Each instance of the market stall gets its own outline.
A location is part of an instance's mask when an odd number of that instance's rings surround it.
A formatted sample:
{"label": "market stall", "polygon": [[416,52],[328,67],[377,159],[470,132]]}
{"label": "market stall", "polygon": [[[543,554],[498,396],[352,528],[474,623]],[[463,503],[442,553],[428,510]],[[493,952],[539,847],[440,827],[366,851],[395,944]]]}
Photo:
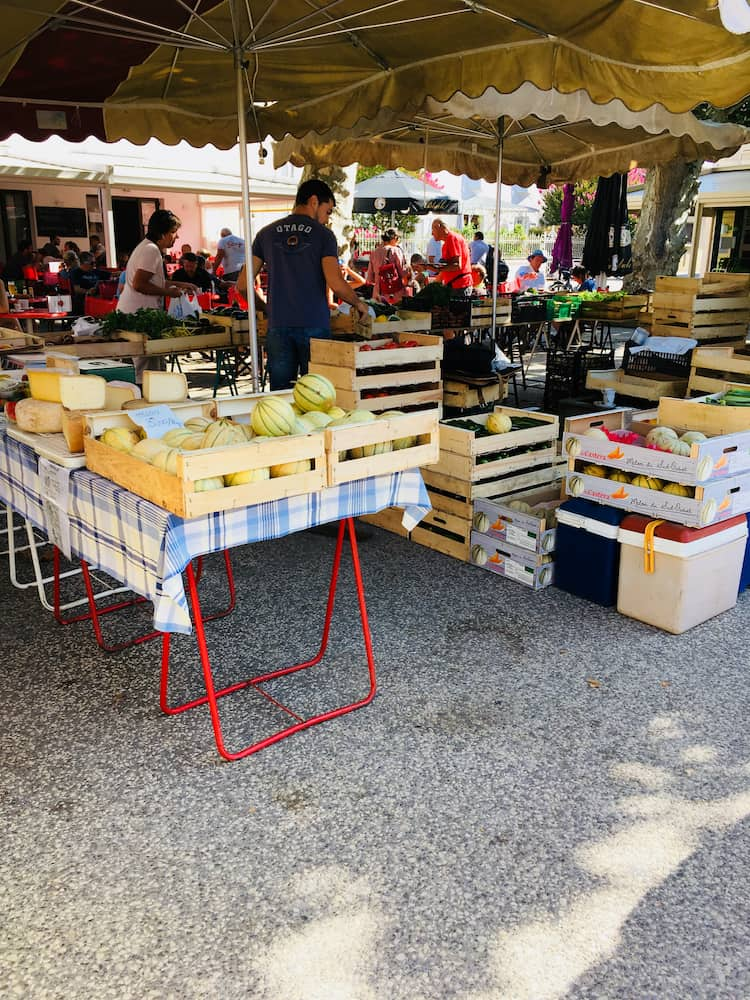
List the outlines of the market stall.
{"label": "market stall", "polygon": [[[101,570],[154,604],[153,629],[132,641],[162,640],[161,707],[170,715],[207,704],[219,753],[234,761],[303,729],[363,706],[375,695],[375,670],[353,518],[395,504],[405,509],[404,522],[412,527],[430,507],[417,465],[430,462],[437,455],[436,414],[390,415],[361,422],[344,418],[328,430],[334,388],[317,375],[299,383],[296,392],[228,399],[215,404],[167,401],[181,376],[151,372],[146,394],[154,397],[129,410],[104,410],[106,384],[99,376],[76,376],[50,370],[32,385],[33,396],[6,407],[10,421],[0,434],[0,497],[7,508],[47,535],[66,556],[81,561],[90,610],[65,620],[60,604],[58,570],[54,579],[55,613],[60,622],[90,620],[102,649],[121,649],[130,644],[109,647],[103,637],[104,615],[140,602],[123,602],[100,609],[90,584],[90,568]],[[212,619],[202,611],[194,561],[209,553],[223,551],[232,607],[234,600],[229,550],[239,545],[276,538],[320,524],[340,522],[320,648],[309,661],[268,671],[216,690],[203,622]],[[289,725],[238,750],[227,749],[217,700],[248,687],[268,698],[264,683],[318,663],[326,652],[345,536],[350,544],[369,678],[365,696],[302,720],[290,707],[275,705],[294,720]],[[195,629],[204,681],[204,694],[174,707],[168,700],[170,632],[189,632]],[[82,415],[85,421],[84,456],[67,448],[61,422]],[[69,409],[75,398],[90,405],[84,413]],[[292,410],[291,399],[309,408]]]}

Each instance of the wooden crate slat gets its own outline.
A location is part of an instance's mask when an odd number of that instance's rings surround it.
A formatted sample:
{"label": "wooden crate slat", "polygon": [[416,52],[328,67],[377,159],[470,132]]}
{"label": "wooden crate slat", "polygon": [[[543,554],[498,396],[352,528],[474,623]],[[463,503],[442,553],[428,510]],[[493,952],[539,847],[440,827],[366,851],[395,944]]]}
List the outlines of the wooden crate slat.
{"label": "wooden crate slat", "polygon": [[422,470],[423,479],[428,488],[433,488],[454,496],[472,500],[480,497],[491,498],[502,496],[528,488],[550,484],[560,479],[564,467],[557,461],[554,465],[549,465],[523,472],[515,473],[497,480],[482,482],[472,482],[436,471],[431,466]]}
{"label": "wooden crate slat", "polygon": [[344,409],[348,410],[361,409],[378,413],[388,410],[410,407],[430,408],[439,406],[442,402],[442,385],[438,384],[425,389],[415,389],[411,391],[379,397],[363,398],[358,391],[349,392],[343,389],[337,391],[337,404]]}
{"label": "wooden crate slat", "polygon": [[477,464],[471,456],[463,456],[441,449],[439,461],[434,465],[434,470],[448,476],[476,482],[526,469],[530,469],[540,465],[550,464],[557,456],[556,447],[552,446],[535,452],[526,452],[512,457],[502,458],[492,462]]}
{"label": "wooden crate slat", "polygon": [[655,322],[652,331],[652,336],[689,337],[699,340],[743,341],[749,328],[747,323],[732,325],[702,326],[685,326]]}
{"label": "wooden crate slat", "polygon": [[586,388],[598,391],[607,388],[614,389],[616,393],[628,397],[653,401],[658,401],[663,395],[676,396],[684,395],[687,389],[688,379],[672,379],[644,377],[639,377],[628,375],[621,369],[602,371],[588,371],[586,378]]}

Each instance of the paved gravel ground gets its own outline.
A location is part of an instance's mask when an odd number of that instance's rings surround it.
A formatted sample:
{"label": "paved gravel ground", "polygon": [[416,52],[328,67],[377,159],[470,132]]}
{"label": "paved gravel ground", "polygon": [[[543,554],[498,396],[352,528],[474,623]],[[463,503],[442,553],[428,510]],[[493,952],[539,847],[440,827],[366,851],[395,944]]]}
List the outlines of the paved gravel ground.
{"label": "paved gravel ground", "polygon": [[[380,689],[372,705],[231,765],[217,756],[206,711],[166,719],[158,710],[159,649],[152,643],[119,655],[100,654],[86,625],[58,627],[29,594],[12,589],[2,568],[4,687],[0,710],[2,860],[0,864],[0,993],[25,1000],[245,1000],[683,1000],[749,997],[750,740],[747,727],[748,594],[734,610],[678,638],[552,589],[539,594],[373,528],[361,547]],[[235,614],[209,628],[219,678],[244,677],[248,664],[295,662],[316,646],[333,540],[306,533],[232,552],[241,597]],[[337,602],[331,651],[321,668],[276,683],[272,692],[305,714],[367,689],[355,601],[344,591]],[[279,717],[261,698],[238,694],[222,710],[230,746],[271,731]],[[194,639],[174,640],[174,699],[200,690]],[[206,578],[207,604],[223,599],[219,561],[211,557]],[[107,621],[112,638],[148,621]]]}
{"label": "paved gravel ground", "polygon": [[[379,695],[369,707],[231,765],[216,755],[206,712],[169,719],[158,713],[158,649],[152,644],[124,654],[102,656],[85,624],[61,628],[3,580],[5,676],[0,716],[3,916],[0,973],[4,996],[24,998],[262,998],[266,1000],[538,1000],[542,998],[737,998],[750,996],[748,854],[750,795],[747,674],[748,602],[681,637],[672,637],[552,589],[538,594],[375,529],[361,547],[378,665]],[[332,539],[306,533],[234,552],[241,598],[233,617],[209,627],[219,675],[237,678],[245,661],[278,663],[302,657],[316,642]],[[277,683],[276,692],[307,713],[329,696],[366,690],[353,598],[341,595],[330,658],[319,672]],[[275,724],[271,709],[242,693],[223,712],[233,745]],[[199,689],[194,642],[182,636],[175,644],[174,697]],[[206,581],[208,599],[221,600],[221,574],[214,558]]]}

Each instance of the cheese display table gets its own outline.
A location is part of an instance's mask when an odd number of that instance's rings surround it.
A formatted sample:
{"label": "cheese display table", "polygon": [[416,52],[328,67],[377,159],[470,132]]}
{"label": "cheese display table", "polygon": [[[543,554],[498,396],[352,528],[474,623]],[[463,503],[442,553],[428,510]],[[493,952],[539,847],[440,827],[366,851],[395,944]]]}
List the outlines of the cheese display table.
{"label": "cheese display table", "polygon": [[[312,493],[184,520],[106,479],[87,470],[65,470],[67,489],[55,526],[50,524],[49,492],[44,481],[45,468],[32,448],[8,437],[3,428],[0,432],[0,500],[30,523],[69,547],[69,554],[121,581],[136,593],[154,603],[153,625],[162,638],[161,708],[170,715],[208,703],[218,751],[227,759],[236,760],[303,729],[362,706],[371,700],[375,692],[375,675],[353,518],[391,506],[404,507],[406,520],[413,527],[431,507],[420,473],[415,470],[351,481]],[[340,521],[321,644],[317,655],[304,663],[268,672],[217,691],[214,686],[192,560],[209,553],[224,551],[229,570],[228,548],[253,542],[274,539],[324,523]],[[272,678],[311,666],[322,659],[326,647],[345,532],[350,543],[370,681],[365,698],[303,720],[284,706],[279,706],[296,720],[291,725],[238,751],[227,750],[216,703],[218,698],[250,686],[268,698],[259,685]],[[168,705],[169,632],[189,633],[195,628],[205,684],[205,695],[175,707]],[[185,570],[192,607],[192,616],[183,580]],[[98,624],[93,600],[90,617]]]}

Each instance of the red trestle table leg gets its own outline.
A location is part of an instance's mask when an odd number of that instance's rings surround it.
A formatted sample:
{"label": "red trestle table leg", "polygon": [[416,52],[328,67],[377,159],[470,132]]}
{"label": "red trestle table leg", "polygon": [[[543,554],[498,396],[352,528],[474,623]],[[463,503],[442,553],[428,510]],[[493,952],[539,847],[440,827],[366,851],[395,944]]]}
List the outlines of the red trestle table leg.
{"label": "red trestle table leg", "polygon": [[[64,619],[60,610],[60,575],[59,571],[60,557],[59,550],[54,547],[54,579],[53,583],[54,605],[54,615],[59,624],[68,625],[83,621],[91,621],[97,643],[102,650],[108,652],[119,652],[157,638],[163,635],[161,631],[153,630],[125,642],[112,645],[105,643],[100,619],[103,615],[148,603],[148,599],[141,596],[111,604],[101,608],[97,606],[96,599],[87,562],[81,559],[81,571],[90,611]],[[229,594],[229,603],[224,609],[204,618],[204,621],[212,621],[229,615],[234,609],[236,602],[236,589],[230,559],[229,550],[224,550],[223,554]],[[196,583],[200,580],[203,570],[203,557],[197,557],[197,568],[193,575]]]}
{"label": "red trestle table leg", "polygon": [[[208,705],[217,749],[221,756],[230,761],[241,759],[300,731],[353,711],[371,702],[376,692],[376,676],[372,645],[354,523],[352,517],[340,520],[321,641],[317,654],[309,660],[262,674],[219,689],[215,688],[204,628],[204,622],[192,567],[187,568],[187,577],[197,641],[205,685],[205,695],[175,706],[168,705],[170,634],[163,634],[160,703],[162,711],[169,715],[176,715],[202,705]],[[363,698],[320,714],[304,719],[269,695],[260,685],[275,678],[287,675],[317,664],[322,660],[328,644],[345,531],[348,532],[369,677],[369,690]],[[225,745],[217,699],[251,686],[278,708],[290,715],[296,722],[237,751],[229,751]]]}

